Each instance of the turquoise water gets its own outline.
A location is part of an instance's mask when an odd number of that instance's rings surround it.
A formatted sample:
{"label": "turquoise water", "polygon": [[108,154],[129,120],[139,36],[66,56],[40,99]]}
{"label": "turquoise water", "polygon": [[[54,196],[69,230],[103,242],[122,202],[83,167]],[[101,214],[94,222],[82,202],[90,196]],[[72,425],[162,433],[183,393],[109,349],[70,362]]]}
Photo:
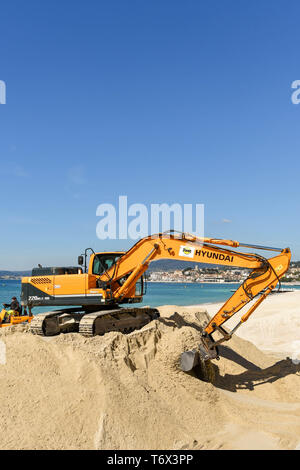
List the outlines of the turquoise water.
{"label": "turquoise water", "polygon": [[0,280],[0,304],[2,308],[2,303],[10,303],[11,301],[12,296],[16,296],[19,301],[20,297],[20,288],[21,284],[20,281],[14,281]]}
{"label": "turquoise water", "polygon": [[[229,298],[233,294],[232,290],[236,290],[240,284],[236,283],[213,284],[191,283],[147,283],[147,292],[144,298],[143,305],[157,306],[162,305],[193,305],[206,303],[223,302]],[[292,289],[300,289],[300,286],[288,286],[282,285],[283,288]]]}
{"label": "turquoise water", "polygon": [[[240,285],[236,283],[217,284],[181,283],[147,283],[147,292],[141,305],[149,305],[154,307],[167,304],[176,305],[192,305],[205,303],[222,302],[229,298],[232,294],[231,290],[236,289]],[[11,297],[15,296],[20,300],[20,295],[21,285],[20,281],[14,281],[0,280],[0,303],[10,303]],[[33,312],[38,313],[45,310],[44,308],[36,308]],[[287,288],[300,289],[300,286],[290,286],[286,285]],[[51,310],[48,306],[46,310]]]}
{"label": "turquoise water", "polygon": [[147,291],[142,304],[145,305],[157,306],[162,305],[191,305],[224,301],[232,295],[231,290],[236,289],[239,284],[230,283],[222,284],[178,283],[147,283]]}

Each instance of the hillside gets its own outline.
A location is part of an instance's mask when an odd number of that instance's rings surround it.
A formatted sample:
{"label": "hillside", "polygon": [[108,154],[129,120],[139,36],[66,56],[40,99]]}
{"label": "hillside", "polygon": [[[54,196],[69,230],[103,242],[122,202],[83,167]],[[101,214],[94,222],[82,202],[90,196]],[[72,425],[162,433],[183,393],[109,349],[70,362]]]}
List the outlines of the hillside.
{"label": "hillside", "polygon": [[3,276],[9,276],[16,277],[23,276],[27,276],[31,275],[31,271],[12,271],[0,270],[0,277]]}

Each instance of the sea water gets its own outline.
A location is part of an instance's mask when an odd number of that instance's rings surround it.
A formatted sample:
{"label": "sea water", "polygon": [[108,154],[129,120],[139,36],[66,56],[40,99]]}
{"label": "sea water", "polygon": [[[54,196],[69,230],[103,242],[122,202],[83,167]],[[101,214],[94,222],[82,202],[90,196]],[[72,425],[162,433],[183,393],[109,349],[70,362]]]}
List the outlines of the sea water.
{"label": "sea water", "polygon": [[[137,305],[148,305],[155,307],[162,305],[194,305],[206,303],[223,302],[228,299],[239,286],[238,283],[171,283],[148,282],[146,292],[142,303]],[[10,303],[12,296],[16,296],[20,301],[21,282],[13,280],[0,280],[0,304],[5,303]],[[39,313],[46,310],[56,309],[58,307],[45,307],[43,308],[35,308],[33,313]],[[300,289],[300,285],[295,286],[283,285],[282,287],[289,289]]]}

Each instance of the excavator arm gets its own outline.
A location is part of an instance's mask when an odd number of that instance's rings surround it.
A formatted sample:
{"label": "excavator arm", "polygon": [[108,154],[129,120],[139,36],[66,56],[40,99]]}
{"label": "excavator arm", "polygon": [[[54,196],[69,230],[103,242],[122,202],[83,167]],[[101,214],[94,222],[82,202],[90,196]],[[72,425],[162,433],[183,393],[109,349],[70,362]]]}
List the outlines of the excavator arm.
{"label": "excavator arm", "polygon": [[[246,321],[264,299],[274,290],[280,279],[287,271],[290,263],[291,253],[289,248],[284,249],[242,244],[236,241],[207,238],[200,238],[184,233],[165,232],[161,234],[149,236],[140,240],[130,249],[107,271],[100,278],[108,293],[116,300],[120,300],[135,288],[136,282],[148,268],[150,263],[159,259],[169,259],[226,266],[246,268],[251,270],[249,276],[226,302],[205,327],[198,351],[188,352],[182,359],[182,368],[187,371],[194,367],[200,353],[201,359],[206,360],[217,358],[218,354],[217,346],[224,341],[229,340],[238,327]],[[235,328],[229,333],[221,327],[224,323],[259,295],[260,295],[243,316]],[[253,248],[278,252],[279,254],[269,259],[257,254],[240,252],[232,249],[238,247]],[[216,342],[212,336],[217,331],[223,336]],[[125,282],[121,283],[122,278]]]}

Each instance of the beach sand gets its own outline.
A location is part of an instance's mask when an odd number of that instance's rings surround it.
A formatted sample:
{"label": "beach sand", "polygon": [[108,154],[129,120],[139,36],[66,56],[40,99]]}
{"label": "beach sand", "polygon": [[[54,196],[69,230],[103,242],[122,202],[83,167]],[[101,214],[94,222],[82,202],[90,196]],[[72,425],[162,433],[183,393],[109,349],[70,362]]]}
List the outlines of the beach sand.
{"label": "beach sand", "polygon": [[[161,317],[139,331],[126,335],[112,332],[104,336],[87,339],[77,334],[68,334],[46,339],[31,335],[24,326],[0,330],[1,343],[0,380],[2,403],[0,410],[1,433],[0,449],[272,449],[296,449],[300,442],[300,365],[284,356],[294,352],[292,343],[299,341],[300,292],[272,296],[263,303],[247,324],[243,325],[236,336],[220,349],[221,359],[213,362],[213,383],[202,382],[195,373],[186,374],[178,369],[179,353],[197,346],[201,327],[209,318],[202,306],[187,307],[165,306],[160,308]],[[211,314],[216,312],[217,305],[206,305]],[[6,363],[3,354],[4,345],[6,349]]]}

